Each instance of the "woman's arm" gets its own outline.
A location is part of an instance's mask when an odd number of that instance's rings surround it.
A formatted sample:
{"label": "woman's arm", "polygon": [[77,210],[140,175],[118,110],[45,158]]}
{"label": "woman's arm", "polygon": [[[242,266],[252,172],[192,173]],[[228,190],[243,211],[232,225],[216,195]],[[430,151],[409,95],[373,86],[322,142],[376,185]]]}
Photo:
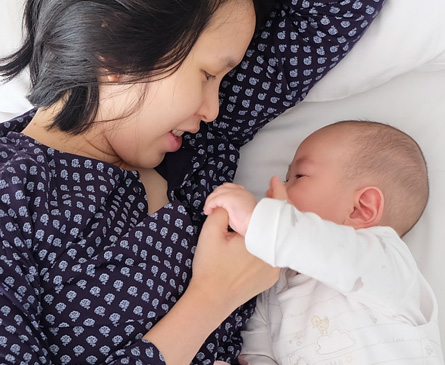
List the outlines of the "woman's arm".
{"label": "woman's arm", "polygon": [[[167,364],[189,364],[207,338],[232,311],[260,292],[273,285],[278,277],[278,271],[247,252],[242,237],[226,230],[228,219],[222,209],[209,216],[208,224],[204,226],[196,252],[193,267],[193,277],[185,293],[165,316],[153,326],[144,338],[147,342],[136,342],[111,354],[106,363],[126,363],[130,361],[157,364],[164,363],[164,358]],[[2,241],[0,260],[0,277],[2,284],[0,292],[0,344],[0,363],[17,363],[22,361],[30,363],[51,363],[51,351],[41,324],[42,308],[40,304],[44,299],[40,297],[40,272],[37,264],[33,259],[32,247],[26,246],[27,238],[19,235],[21,226],[9,216],[3,215],[0,220],[2,224],[0,234]]]}
{"label": "woman's arm", "polygon": [[40,283],[37,266],[33,259],[31,250],[26,247],[25,242],[19,234],[11,232],[12,225],[10,221],[5,225],[5,219],[0,219],[0,236],[2,243],[0,257],[0,279],[1,283],[0,294],[0,363],[4,364],[11,363],[49,364],[49,350],[44,332],[40,324]]}
{"label": "woman's arm", "polygon": [[155,344],[164,356],[167,364],[189,364],[205,340],[233,310],[267,288],[271,287],[278,278],[279,270],[273,268],[247,252],[242,237],[234,232],[227,232],[228,220],[227,213],[221,209],[217,209],[208,218],[202,229],[193,263],[193,274],[192,279],[186,291],[173,308],[146,334],[144,338]]}
{"label": "woman's arm", "polygon": [[266,20],[263,28],[259,30],[250,45],[242,62],[223,79],[220,90],[221,103],[219,116],[215,122],[208,127],[213,134],[220,133],[228,137],[231,142],[240,146],[250,141],[259,129],[285,111],[303,100],[312,87],[320,80],[346,56],[363,35],[382,8],[385,0],[279,0]]}

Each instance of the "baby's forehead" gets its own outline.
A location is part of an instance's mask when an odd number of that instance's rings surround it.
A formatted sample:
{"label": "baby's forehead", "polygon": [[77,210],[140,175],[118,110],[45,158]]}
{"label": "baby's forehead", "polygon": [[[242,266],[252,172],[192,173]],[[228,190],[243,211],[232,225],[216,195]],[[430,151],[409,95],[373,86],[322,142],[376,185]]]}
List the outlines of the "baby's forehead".
{"label": "baby's forehead", "polygon": [[[306,138],[298,147],[295,152],[293,157],[288,166],[288,171],[293,167],[315,165],[326,166],[326,164],[339,165],[350,160],[351,155],[355,155],[355,150],[360,147],[354,142],[354,134],[349,134],[340,136],[335,133],[319,133],[317,131]],[[338,130],[341,128],[332,128]]]}
{"label": "baby's forehead", "polygon": [[312,163],[312,164],[316,162],[316,159],[311,159],[310,156],[306,155],[300,156],[296,153],[294,157],[288,166],[288,171],[289,171],[293,168],[304,166],[306,166]]}

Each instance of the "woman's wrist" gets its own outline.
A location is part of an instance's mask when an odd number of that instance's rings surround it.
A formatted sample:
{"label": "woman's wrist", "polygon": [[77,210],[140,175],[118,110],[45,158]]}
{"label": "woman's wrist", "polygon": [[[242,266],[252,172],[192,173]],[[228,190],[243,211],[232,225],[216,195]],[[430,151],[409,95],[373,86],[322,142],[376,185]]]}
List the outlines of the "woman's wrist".
{"label": "woman's wrist", "polygon": [[187,290],[174,306],[144,337],[156,346],[163,356],[168,365],[189,364],[207,338],[220,324],[226,318],[237,308],[236,304],[220,298],[214,290],[197,285],[192,280]]}

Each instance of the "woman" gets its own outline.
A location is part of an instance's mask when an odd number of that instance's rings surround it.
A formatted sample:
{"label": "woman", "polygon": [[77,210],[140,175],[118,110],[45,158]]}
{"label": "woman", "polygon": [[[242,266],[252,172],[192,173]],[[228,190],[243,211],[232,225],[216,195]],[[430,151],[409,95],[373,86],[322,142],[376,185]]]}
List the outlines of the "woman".
{"label": "woman", "polygon": [[[135,0],[103,1],[29,0],[26,7],[28,36],[21,50],[1,63],[0,74],[12,78],[29,64],[33,86],[29,98],[38,109],[1,125],[0,180],[1,273],[3,285],[0,298],[1,338],[0,357],[4,363],[170,363],[209,363],[217,360],[234,361],[240,349],[239,330],[253,312],[253,301],[242,304],[274,283],[278,273],[246,253],[238,237],[227,232],[227,217],[217,211],[202,230],[198,247],[197,238],[204,219],[201,211],[206,196],[216,186],[234,178],[239,147],[252,138],[258,128],[303,98],[309,89],[350,50],[380,9],[382,0],[317,2],[280,1],[266,20],[264,29],[254,40],[241,63],[255,26],[254,8],[250,0],[176,1]],[[218,88],[224,75],[239,62],[241,66],[222,83],[222,105],[219,120],[207,125],[218,115]]]}

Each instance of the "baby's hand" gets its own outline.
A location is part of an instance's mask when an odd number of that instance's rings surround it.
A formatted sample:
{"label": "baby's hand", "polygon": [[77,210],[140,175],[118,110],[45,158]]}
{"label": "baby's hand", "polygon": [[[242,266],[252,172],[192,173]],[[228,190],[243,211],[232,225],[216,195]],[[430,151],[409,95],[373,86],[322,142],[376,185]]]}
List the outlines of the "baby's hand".
{"label": "baby's hand", "polygon": [[224,208],[228,212],[229,218],[229,224],[232,229],[243,236],[245,236],[250,219],[257,202],[255,196],[243,187],[243,186],[231,183],[226,183],[217,188],[213,193],[208,196],[204,208],[204,212],[207,216],[212,213],[213,209],[220,207]]}

